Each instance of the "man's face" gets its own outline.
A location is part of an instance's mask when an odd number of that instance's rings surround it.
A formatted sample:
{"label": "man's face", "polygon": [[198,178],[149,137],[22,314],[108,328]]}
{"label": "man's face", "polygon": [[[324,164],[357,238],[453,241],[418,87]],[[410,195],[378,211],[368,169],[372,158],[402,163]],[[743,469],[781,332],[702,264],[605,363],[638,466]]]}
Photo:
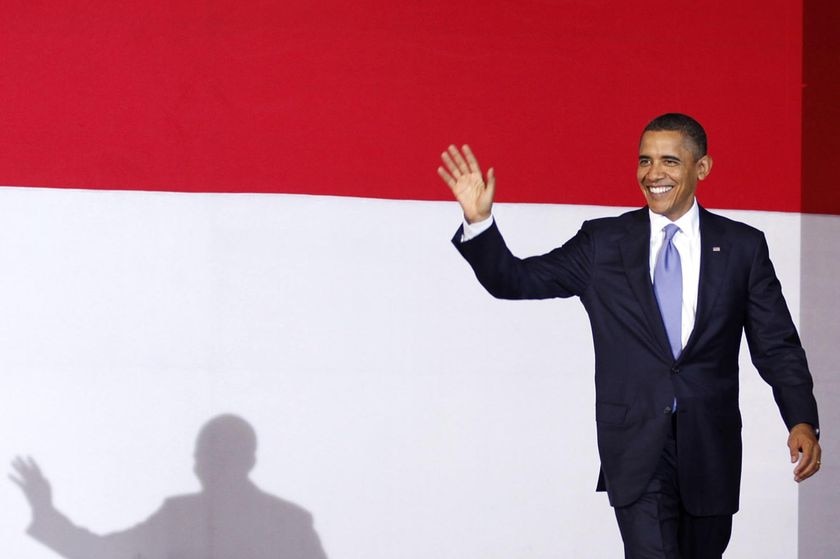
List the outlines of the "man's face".
{"label": "man's face", "polygon": [[674,221],[683,215],[691,208],[698,180],[703,180],[710,172],[712,161],[707,155],[695,160],[691,141],[678,131],[648,131],[643,134],[640,144],[637,178],[650,210]]}

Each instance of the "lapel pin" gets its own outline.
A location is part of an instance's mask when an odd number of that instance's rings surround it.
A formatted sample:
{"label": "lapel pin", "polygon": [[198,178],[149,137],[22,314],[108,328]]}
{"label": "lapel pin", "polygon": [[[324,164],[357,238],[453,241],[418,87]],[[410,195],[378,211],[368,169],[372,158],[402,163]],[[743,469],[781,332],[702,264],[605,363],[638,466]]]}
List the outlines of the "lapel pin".
{"label": "lapel pin", "polygon": [[714,246],[713,248],[712,246],[712,251],[715,252],[720,252],[721,250],[722,249],[718,246]]}

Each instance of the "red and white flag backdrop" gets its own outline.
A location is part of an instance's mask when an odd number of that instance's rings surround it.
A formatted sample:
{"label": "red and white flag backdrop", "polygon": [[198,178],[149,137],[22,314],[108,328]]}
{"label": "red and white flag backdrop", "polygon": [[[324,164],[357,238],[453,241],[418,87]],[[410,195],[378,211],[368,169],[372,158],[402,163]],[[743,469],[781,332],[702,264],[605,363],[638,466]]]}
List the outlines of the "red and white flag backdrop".
{"label": "red and white flag backdrop", "polygon": [[[260,442],[253,478],[263,489],[308,508],[330,558],[615,557],[622,547],[605,496],[593,492],[598,466],[594,430],[591,339],[585,313],[575,301],[504,303],[485,294],[448,242],[461,216],[434,171],[447,144],[469,142],[485,167],[495,166],[498,179],[497,217],[513,249],[522,255],[548,250],[573,235],[582,220],[642,204],[633,176],[639,131],[656,113],[689,112],[706,125],[716,168],[697,194],[702,204],[765,229],[793,314],[800,309],[802,41],[803,8],[799,2],[525,2],[287,3],[178,0],[174,2],[6,2],[2,9],[0,106],[3,143],[0,159],[0,348],[0,457],[32,453],[54,486],[56,505],[79,524],[102,534],[143,521],[169,496],[197,490],[191,452],[200,425],[218,413],[234,412],[253,424]],[[797,551],[798,496],[786,459],[785,431],[770,394],[745,357],[742,378],[745,448],[743,504],[728,557],[794,557]],[[12,484],[6,484],[0,532],[9,556],[32,559],[55,555],[25,535],[29,509]],[[837,214],[831,199],[817,196],[807,212]],[[839,227],[830,214],[819,223],[833,231]]]}

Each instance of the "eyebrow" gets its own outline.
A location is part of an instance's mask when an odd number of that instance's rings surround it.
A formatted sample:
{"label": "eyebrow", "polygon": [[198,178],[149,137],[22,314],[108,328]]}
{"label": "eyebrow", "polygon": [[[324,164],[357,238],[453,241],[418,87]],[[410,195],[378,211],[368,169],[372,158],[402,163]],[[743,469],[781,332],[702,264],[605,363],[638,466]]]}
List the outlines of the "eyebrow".
{"label": "eyebrow", "polygon": [[[680,158],[676,156],[672,155],[665,155],[660,158],[664,160],[679,162],[682,162]],[[649,160],[654,158],[652,156],[641,154],[643,155],[639,155],[639,160]]]}

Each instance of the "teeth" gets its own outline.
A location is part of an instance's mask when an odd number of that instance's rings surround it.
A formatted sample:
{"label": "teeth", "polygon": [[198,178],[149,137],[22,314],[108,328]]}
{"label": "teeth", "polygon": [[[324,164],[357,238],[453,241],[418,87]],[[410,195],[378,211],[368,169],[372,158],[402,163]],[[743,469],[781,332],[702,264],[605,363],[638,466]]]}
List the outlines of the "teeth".
{"label": "teeth", "polygon": [[651,193],[656,194],[662,194],[667,192],[673,188],[672,186],[661,186],[659,187],[650,187],[649,189]]}

